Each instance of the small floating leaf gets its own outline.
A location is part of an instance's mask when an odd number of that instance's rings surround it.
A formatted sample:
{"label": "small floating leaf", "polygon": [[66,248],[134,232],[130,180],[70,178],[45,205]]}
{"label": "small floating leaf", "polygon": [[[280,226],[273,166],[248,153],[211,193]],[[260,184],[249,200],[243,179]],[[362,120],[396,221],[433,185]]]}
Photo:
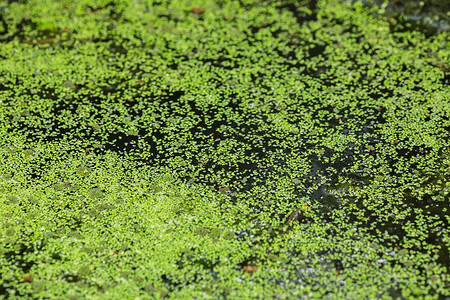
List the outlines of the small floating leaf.
{"label": "small floating leaf", "polygon": [[270,254],[268,257],[268,259],[275,262],[279,260],[279,257],[275,254]]}
{"label": "small floating leaf", "polygon": [[256,265],[252,264],[250,264],[248,265],[243,267],[243,271],[247,273],[251,276],[252,276],[254,272],[258,269]]}
{"label": "small floating leaf", "polygon": [[235,235],[233,231],[228,231],[224,233],[223,238],[227,240],[233,239]]}
{"label": "small floating leaf", "polygon": [[167,182],[171,182],[175,180],[173,179],[175,179],[173,175],[169,174],[165,174],[162,179],[163,179],[163,181]]}
{"label": "small floating leaf", "polygon": [[53,186],[56,191],[61,191],[65,189],[65,187],[63,183],[57,183],[53,185]]}
{"label": "small floating leaf", "polygon": [[185,248],[180,252],[184,253],[184,255],[188,256],[194,253],[194,251],[190,248]]}
{"label": "small floating leaf", "polygon": [[84,177],[89,175],[90,174],[92,170],[88,167],[84,166],[81,166],[77,168],[76,173],[77,175],[82,176]]}
{"label": "small floating leaf", "polygon": [[68,295],[67,299],[70,300],[76,300],[80,299],[80,296],[79,296],[75,294],[73,295]]}
{"label": "small floating leaf", "polygon": [[76,191],[80,189],[80,186],[78,185],[69,185],[68,188],[70,191]]}
{"label": "small floating leaf", "polygon": [[99,198],[103,197],[103,193],[101,189],[99,188],[94,188],[89,191],[89,198],[93,199],[98,198]]}
{"label": "small floating leaf", "polygon": [[149,187],[153,190],[154,193],[158,193],[162,191],[162,188],[157,184],[153,184]]}
{"label": "small floating leaf", "polygon": [[219,228],[213,228],[210,233],[211,234],[209,234],[211,238],[217,238],[219,237],[221,233],[221,229]]}
{"label": "small floating leaf", "polygon": [[295,178],[292,180],[293,184],[297,185],[301,184],[301,180],[297,178]]}
{"label": "small floating leaf", "polygon": [[37,293],[38,293],[44,290],[45,286],[44,282],[40,280],[36,281],[35,279],[32,283],[32,290]]}
{"label": "small floating leaf", "polygon": [[51,32],[56,31],[56,27],[54,23],[50,22],[42,22],[37,25],[37,30],[42,32],[43,31],[49,31]]}
{"label": "small floating leaf", "polygon": [[84,265],[82,266],[81,266],[78,272],[79,275],[81,276],[85,276],[89,274],[90,272],[91,271],[89,266],[88,265]]}
{"label": "small floating leaf", "polygon": [[202,236],[206,236],[208,233],[208,231],[203,227],[199,227],[195,229],[195,233],[198,235]]}
{"label": "small floating leaf", "polygon": [[8,228],[10,229],[6,230],[6,235],[9,236],[13,236],[15,234],[16,230],[13,228]]}
{"label": "small floating leaf", "polygon": [[102,126],[97,123],[93,123],[95,124],[92,124],[92,128],[96,131],[97,131],[101,130]]}
{"label": "small floating leaf", "polygon": [[8,196],[7,199],[7,204],[15,204],[19,202],[19,199],[15,196]]}
{"label": "small floating leaf", "polygon": [[408,254],[409,251],[406,249],[402,249],[396,254],[400,257],[402,257]]}
{"label": "small floating leaf", "polygon": [[202,8],[193,7],[191,11],[195,14],[203,14],[205,10]]}
{"label": "small floating leaf", "polygon": [[61,86],[64,87],[72,89],[75,89],[76,88],[75,84],[71,81],[69,80],[67,80],[63,82]]}
{"label": "small floating leaf", "polygon": [[13,176],[13,174],[11,173],[5,173],[2,175],[3,179],[8,180],[12,178]]}
{"label": "small floating leaf", "polygon": [[29,283],[33,282],[33,276],[32,274],[28,274],[24,276],[23,281],[24,282],[31,282]]}
{"label": "small floating leaf", "polygon": [[127,134],[131,136],[137,136],[139,134],[139,130],[134,128],[135,129],[132,129],[128,130]]}
{"label": "small floating leaf", "polygon": [[219,192],[221,192],[223,194],[227,194],[230,190],[230,188],[226,187],[222,188],[219,188]]}
{"label": "small floating leaf", "polygon": [[23,152],[25,156],[30,156],[34,154],[34,151],[30,149],[26,149],[28,150],[24,150]]}

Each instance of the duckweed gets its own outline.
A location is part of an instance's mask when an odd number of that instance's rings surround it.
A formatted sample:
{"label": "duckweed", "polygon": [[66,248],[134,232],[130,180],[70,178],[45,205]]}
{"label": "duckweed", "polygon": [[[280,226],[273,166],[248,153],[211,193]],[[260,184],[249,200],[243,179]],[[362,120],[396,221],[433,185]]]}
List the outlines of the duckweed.
{"label": "duckweed", "polygon": [[101,189],[99,188],[92,188],[89,192],[89,198],[94,199],[103,197],[103,193]]}
{"label": "duckweed", "polygon": [[413,298],[444,299],[450,296],[450,235],[449,227],[450,135],[448,21],[429,4],[434,1],[422,1],[422,10],[407,1],[285,0],[192,2],[186,1],[30,1],[0,3],[0,217],[0,298],[84,299],[223,298],[295,298],[370,299]]}

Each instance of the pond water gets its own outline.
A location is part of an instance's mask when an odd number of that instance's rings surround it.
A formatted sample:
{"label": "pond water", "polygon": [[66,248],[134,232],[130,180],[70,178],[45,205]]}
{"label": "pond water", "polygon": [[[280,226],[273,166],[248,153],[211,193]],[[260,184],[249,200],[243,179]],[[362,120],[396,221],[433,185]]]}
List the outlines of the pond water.
{"label": "pond water", "polygon": [[[352,298],[363,294],[373,298],[417,297],[448,298],[450,260],[449,256],[450,108],[448,101],[448,43],[444,25],[433,30],[402,26],[409,20],[392,15],[402,3],[385,7],[379,3],[348,4],[344,1],[281,1],[261,6],[243,1],[233,7],[211,1],[201,9],[165,3],[94,6],[87,3],[63,6],[49,1],[53,12],[45,13],[25,2],[9,3],[2,12],[1,44],[4,62],[0,69],[0,100],[1,132],[6,138],[0,142],[2,179],[0,257],[5,275],[0,285],[0,295],[57,297],[70,291],[75,298],[113,291],[140,297],[238,297],[264,295],[269,298],[310,297]],[[86,25],[68,17],[67,24],[45,20],[61,9],[71,16],[77,15]],[[30,11],[41,17],[36,20],[28,18]],[[23,9],[19,20],[12,13]],[[56,281],[59,289],[49,288]]]}

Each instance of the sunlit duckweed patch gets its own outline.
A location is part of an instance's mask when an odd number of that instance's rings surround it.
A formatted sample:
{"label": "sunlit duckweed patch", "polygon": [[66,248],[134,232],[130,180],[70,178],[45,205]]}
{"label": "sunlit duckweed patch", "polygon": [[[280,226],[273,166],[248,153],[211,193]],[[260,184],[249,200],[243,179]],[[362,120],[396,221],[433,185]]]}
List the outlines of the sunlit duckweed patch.
{"label": "sunlit duckweed patch", "polygon": [[72,2],[36,1],[0,3],[0,225],[0,298],[136,299],[173,298],[295,298],[370,299],[415,298],[443,299],[450,297],[449,256],[450,129],[448,32],[442,26],[433,31],[402,27],[405,21],[377,2],[341,1],[241,1],[237,2],[142,1],[83,1]]}

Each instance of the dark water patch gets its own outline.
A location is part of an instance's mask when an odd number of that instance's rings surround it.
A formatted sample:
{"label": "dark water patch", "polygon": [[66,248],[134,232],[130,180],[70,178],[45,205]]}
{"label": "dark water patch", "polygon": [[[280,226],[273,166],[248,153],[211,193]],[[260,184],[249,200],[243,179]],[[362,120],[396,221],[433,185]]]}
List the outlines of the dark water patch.
{"label": "dark water patch", "polygon": [[[99,44],[104,44],[108,45],[108,50],[113,54],[127,55],[128,51],[128,47],[124,45],[130,44],[129,40],[123,39],[119,41],[117,38],[112,35],[109,36],[104,38],[97,38],[92,40],[92,42]],[[112,27],[110,30],[114,30]]]}
{"label": "dark water patch", "polygon": [[28,273],[31,268],[35,265],[35,262],[27,260],[27,255],[39,250],[39,249],[36,250],[34,246],[27,245],[19,243],[14,245],[13,244],[14,250],[10,251],[8,251],[2,254],[6,260],[7,262],[14,261],[14,264],[20,268],[24,273]]}
{"label": "dark water patch", "polygon": [[[157,113],[155,122],[162,129],[167,128],[172,125],[171,118],[182,118],[186,116],[186,111],[178,109],[186,104],[196,116],[198,121],[189,131],[189,142],[193,142],[209,150],[205,154],[219,156],[214,150],[218,151],[218,142],[228,140],[250,147],[243,152],[248,158],[233,165],[208,163],[196,158],[192,162],[205,166],[204,176],[211,170],[215,173],[222,172],[232,174],[237,171],[237,175],[228,179],[241,182],[245,178],[249,178],[240,191],[250,190],[256,183],[264,185],[265,177],[274,172],[271,166],[262,167],[250,159],[262,160],[273,157],[277,150],[283,150],[276,145],[281,143],[284,137],[278,137],[260,130],[258,125],[253,121],[261,116],[250,113],[240,107],[239,100],[236,99],[237,95],[232,95],[225,106],[207,108],[200,106],[194,101],[182,100],[183,92],[168,93],[143,99],[144,106],[138,109],[131,109],[139,101],[135,99],[125,105],[130,107],[130,115],[137,117],[143,114],[150,104],[155,106]],[[100,140],[103,144],[102,148],[90,150],[100,153],[107,151],[121,152],[124,154],[133,152],[140,139],[139,134],[150,146],[149,159],[160,162],[174,155],[179,155],[187,160],[189,151],[188,147],[181,145],[176,149],[178,154],[165,149],[165,145],[170,145],[171,141],[167,139],[168,135],[166,131],[155,128],[151,131],[144,129],[138,130],[135,135],[129,135],[123,132],[109,132],[98,135],[95,128],[78,128],[74,125],[75,132],[70,129],[65,129],[61,120],[52,121],[52,127],[39,132],[38,136],[53,140],[63,139],[71,136],[71,132],[84,135],[85,140]],[[317,174],[328,168],[341,168],[342,164],[347,165],[353,163],[352,150],[348,149],[344,159],[340,162],[327,164],[322,163],[315,157],[309,157],[312,164],[312,170],[308,176],[308,185],[314,185],[318,184]],[[66,110],[73,114],[77,113],[74,105],[62,102],[52,106],[55,116]],[[336,200],[325,194],[323,188],[319,188],[312,196],[316,200],[323,198],[325,203]],[[120,97],[123,88],[117,83],[106,87],[105,93],[115,93]],[[96,112],[101,102],[101,98],[92,98],[89,103]],[[338,120],[332,118],[326,127],[333,128],[338,124]],[[259,137],[261,144],[257,146],[253,145],[254,137]],[[284,163],[282,157],[271,162],[280,165]],[[235,115],[246,116],[237,123],[234,119]],[[334,110],[331,106],[325,109],[332,117]],[[274,112],[280,111],[274,103],[270,109]],[[232,130],[228,132],[218,130],[224,126]],[[207,139],[213,142],[211,147],[204,144]],[[44,94],[50,94],[57,98],[55,91],[49,91]],[[254,177],[250,176],[254,170],[261,176]],[[213,187],[219,190],[221,184],[216,182]],[[333,153],[327,151],[324,156],[330,158]],[[32,127],[22,128],[31,134]],[[101,118],[100,114],[96,113],[95,118]],[[262,117],[262,123],[267,122],[266,118]],[[210,184],[209,180],[205,179],[203,183]],[[342,122],[346,123],[349,119],[343,118]],[[335,174],[325,174],[330,177]],[[53,134],[46,134],[49,130]],[[88,142],[85,147],[90,147]],[[336,203],[331,205],[336,208]],[[234,129],[239,127],[239,131]]]}
{"label": "dark water patch", "polygon": [[[179,269],[183,269],[187,266],[197,265],[206,270],[209,270],[211,275],[214,275],[214,270],[216,266],[220,265],[220,263],[218,260],[216,261],[211,260],[205,257],[202,257],[202,255],[198,255],[194,254],[188,255],[183,254],[183,258],[177,263]],[[195,274],[193,280],[195,280],[195,278],[200,274]]]}
{"label": "dark water patch", "polygon": [[0,31],[0,35],[2,35],[2,36],[7,34],[9,30],[8,25],[4,18],[3,14],[0,14],[0,22],[2,25],[2,30]]}
{"label": "dark water patch", "polygon": [[238,65],[239,63],[229,58],[229,54],[224,52],[219,52],[215,55],[218,55],[218,59],[212,58],[199,59],[199,61],[203,62],[204,65],[208,65],[209,63],[212,67],[213,65],[212,71],[214,71],[214,68],[219,68],[225,70],[231,70],[235,69]]}
{"label": "dark water patch", "polygon": [[69,273],[71,272],[67,272],[63,274],[61,278],[64,281],[70,283],[78,282],[82,280],[83,279],[79,276],[75,274]]}
{"label": "dark water patch", "polygon": [[[319,205],[323,219],[327,219],[326,214],[340,207],[342,202],[338,195],[331,192],[328,187],[336,183],[339,176],[343,175],[343,173],[335,170],[341,170],[350,166],[354,163],[355,159],[353,155],[351,146],[346,154],[345,150],[341,155],[337,155],[332,149],[326,149],[319,155],[312,155],[308,156],[307,160],[310,170],[304,174],[302,178],[293,179],[293,183],[290,188],[292,199],[290,202],[296,205],[303,203],[314,202]],[[288,152],[280,156],[279,160],[272,161],[278,167],[274,169],[273,165],[263,166],[256,164],[247,164],[248,169],[241,172],[235,179],[245,183],[239,189],[231,188],[232,193],[230,196],[232,202],[236,202],[245,198],[249,200],[250,207],[256,211],[261,209],[268,209],[271,213],[271,218],[280,220],[286,218],[288,213],[279,208],[280,201],[286,202],[286,199],[278,199],[274,193],[254,194],[251,190],[257,186],[265,186],[270,178],[276,177],[283,178],[291,175],[286,167],[286,162],[283,158],[290,154]],[[295,184],[296,180],[303,183],[300,187]],[[325,162],[324,158],[329,158],[328,162]],[[254,177],[254,171],[259,175]],[[263,202],[268,204],[264,207]],[[335,159],[330,159],[333,155]],[[323,178],[327,178],[326,183]]]}
{"label": "dark water patch", "polygon": [[422,12],[417,15],[405,14],[401,11],[398,13],[389,11],[385,14],[390,17],[390,31],[394,33],[401,33],[413,31],[418,31],[422,33],[427,37],[430,37],[440,32],[448,32],[450,29],[450,27],[447,16],[440,14],[431,14],[427,12]]}
{"label": "dark water patch", "polygon": [[32,275],[28,274],[32,267],[36,265],[36,262],[28,258],[28,256],[33,253],[39,252],[43,250],[44,245],[43,243],[39,243],[35,245],[28,245],[18,242],[13,245],[5,246],[5,249],[12,246],[13,250],[3,252],[2,250],[0,256],[5,262],[11,262],[26,275],[22,278],[3,279],[3,282],[0,286],[0,295],[1,295],[7,298],[11,296],[28,297],[32,298],[32,293],[27,293],[23,294],[20,290],[15,287],[15,285],[20,284],[28,284],[33,281]]}
{"label": "dark water patch", "polygon": [[6,21],[3,16],[3,14],[0,14],[0,19],[4,28],[3,32],[0,37],[0,42],[9,42],[13,40],[17,37],[21,40],[23,41],[24,38],[21,34],[24,30],[25,27],[30,26],[33,24],[30,20],[22,20],[16,24],[14,24],[14,29],[10,28],[13,27],[9,25]]}
{"label": "dark water patch", "polygon": [[[394,91],[390,89],[384,88],[380,88],[382,89],[373,90],[369,93],[368,94],[369,97],[376,100],[384,98],[390,98],[394,96]],[[403,67],[405,67],[404,65]]]}
{"label": "dark water patch", "polygon": [[385,114],[387,110],[385,107],[379,106],[378,107],[370,109],[371,108],[367,109],[367,114],[372,117],[373,115],[375,118],[375,123],[381,125],[381,124],[385,124],[387,120],[387,118],[385,115]]}
{"label": "dark water patch", "polygon": [[411,160],[411,158],[416,157],[414,158],[420,157],[425,158],[433,149],[432,147],[428,147],[424,145],[420,146],[415,146],[396,149],[397,155],[397,157],[408,160]]}
{"label": "dark water patch", "polygon": [[[278,2],[276,8],[282,10],[284,9],[290,11],[296,20],[297,24],[301,27],[305,22],[317,20],[317,8],[318,0],[307,0],[297,1],[287,0],[283,0]],[[306,10],[301,8],[307,8]]]}
{"label": "dark water patch", "polygon": [[109,2],[101,6],[97,6],[95,7],[90,5],[86,5],[86,6],[90,11],[92,13],[96,13],[109,7],[114,7],[114,2]]}
{"label": "dark water patch", "polygon": [[[140,135],[138,130],[135,135],[129,135],[125,133],[119,132],[113,132],[108,135],[104,145],[102,148],[104,148],[104,151],[113,151],[113,152],[126,154],[136,152],[138,147],[139,135]],[[150,148],[151,149],[156,147],[157,143],[153,140],[149,142]],[[154,150],[149,150],[153,157],[157,156],[159,154]],[[145,130],[141,132],[145,135]]]}
{"label": "dark water patch", "polygon": [[264,21],[258,26],[249,26],[248,28],[250,31],[252,35],[258,34],[259,30],[270,27],[276,24],[276,22],[269,23]]}
{"label": "dark water patch", "polygon": [[[307,66],[304,61],[298,58],[296,53],[295,50],[287,51],[289,50],[282,50],[275,48],[274,50],[280,58],[281,57],[285,59],[285,60],[282,64],[283,66],[287,66],[288,68],[287,67],[288,70],[293,69],[303,70],[307,68]],[[308,50],[311,52],[310,55],[315,53],[313,49]],[[318,52],[316,53],[320,54],[320,48],[317,48]]]}
{"label": "dark water patch", "polygon": [[327,46],[325,45],[317,44],[313,44],[315,45],[311,45],[308,50],[308,57],[311,58],[316,57],[322,55],[325,50]]}
{"label": "dark water patch", "polygon": [[[438,255],[436,262],[450,270],[448,251],[448,245],[444,242],[443,228],[448,228],[450,225],[447,219],[446,207],[448,206],[448,196],[446,200],[437,202],[429,196],[423,195],[419,198],[410,194],[411,190],[406,189],[397,193],[397,197],[402,205],[412,208],[408,213],[403,216],[396,216],[387,211],[379,210],[379,204],[374,203],[375,207],[368,207],[366,203],[370,203],[369,194],[363,194],[353,198],[343,194],[346,190],[340,190],[343,186],[336,185],[331,187],[328,191],[339,191],[335,196],[340,202],[344,201],[356,205],[357,210],[353,211],[346,208],[346,214],[349,218],[350,222],[357,224],[358,227],[362,227],[368,229],[367,233],[377,236],[381,233],[387,234],[379,243],[387,247],[402,247],[409,241],[414,241],[414,233],[411,233],[411,226],[417,227],[426,226],[421,231],[427,233],[425,238],[428,245],[434,245],[436,254]],[[363,187],[368,184],[374,179],[366,176],[358,180],[356,176],[351,176],[353,188],[358,186]],[[424,248],[416,243],[411,249],[425,254],[429,254],[429,249]],[[380,220],[380,214],[384,215]],[[360,219],[366,219],[362,223]],[[433,219],[432,223],[427,219]]]}
{"label": "dark water patch", "polygon": [[[253,154],[256,161],[249,160],[232,165],[207,163],[203,164],[204,170],[199,171],[198,176],[206,179],[197,181],[212,187],[216,190],[222,188],[219,182],[210,182],[207,178],[207,171],[212,169],[214,174],[224,171],[224,173],[235,174],[230,180],[244,182],[239,188],[230,187],[232,201],[236,202],[247,193],[251,193],[245,196],[254,200],[254,209],[258,209],[258,205],[264,202],[264,195],[251,195],[252,188],[265,185],[267,180],[273,176],[285,177],[290,175],[288,170],[283,171],[287,163],[283,158],[289,155],[291,151],[275,145],[281,144],[282,138],[278,139],[271,136],[255,127],[248,131],[252,134],[264,136],[259,140],[263,142],[260,147],[253,146],[248,150],[247,155]],[[311,170],[300,179],[306,184],[299,190],[294,184],[292,191],[297,199],[307,198],[321,204],[324,214],[340,207],[341,203],[339,197],[329,192],[327,187],[336,183],[340,175],[347,175],[338,171],[351,166],[360,156],[361,151],[365,145],[359,146],[349,143],[347,148],[339,152],[327,147],[317,148],[320,154],[312,154],[306,157]],[[297,150],[307,152],[319,146],[313,143],[305,143],[307,138],[297,136]],[[247,135],[233,134],[232,139],[238,141],[243,145],[249,145],[253,140]],[[367,135],[367,133],[374,133],[373,127],[365,125],[358,131],[358,135]],[[275,218],[286,217],[286,212],[278,212],[276,202],[272,208]],[[265,166],[257,162],[266,159],[272,159],[271,164]],[[372,140],[366,139],[370,142],[377,143],[376,137],[371,136]],[[328,178],[327,186],[320,178]],[[215,139],[223,139],[223,136],[213,135]],[[334,124],[328,124],[327,128],[332,128]],[[254,171],[258,172],[258,176],[253,175]],[[277,154],[283,153],[277,160]],[[207,134],[215,134],[213,130]],[[187,176],[186,180],[194,179]],[[202,163],[199,159],[196,163]],[[330,106],[329,110],[335,109]],[[210,151],[207,156],[211,155]]]}
{"label": "dark water patch", "polygon": [[442,79],[441,78],[441,83],[444,85],[450,85],[450,66],[442,66],[444,73],[444,75]]}
{"label": "dark water patch", "polygon": [[[80,107],[86,107],[87,118],[98,120],[102,120],[103,116],[102,112],[104,99],[99,97],[91,98],[89,102],[77,100],[69,101],[65,100],[57,101],[58,97],[58,93],[51,89],[50,90],[42,91],[40,96],[49,99],[49,107],[52,113],[50,119],[44,117],[39,113],[29,111],[27,115],[17,117],[11,116],[10,119],[14,126],[8,129],[10,133],[14,133],[19,130],[25,133],[30,140],[52,141],[69,140],[82,136],[82,139],[85,146],[84,150],[91,150],[97,153],[105,153],[105,151],[111,151],[131,153],[135,151],[140,139],[149,133],[144,127],[139,126],[134,130],[125,128],[124,132],[118,131],[113,131],[97,123],[87,124],[88,119],[83,119],[81,115]],[[134,117],[140,117],[147,106],[155,107],[159,100],[159,112],[170,115],[175,112],[170,110],[170,103],[177,103],[179,98],[184,94],[181,92],[176,92],[144,99],[144,105],[141,110],[135,108],[137,100],[123,102],[128,109],[127,112]],[[151,136],[147,141],[151,144],[151,148],[155,149],[167,135],[166,133],[153,129]],[[114,86],[104,87],[106,93],[114,92],[119,98],[121,90],[118,88],[119,82]],[[155,121],[159,124],[160,128],[164,128],[168,126],[167,118],[161,117]],[[73,119],[69,126],[69,120],[64,118],[58,117],[62,114],[66,114]],[[116,113],[117,119],[112,122],[120,122],[123,117]],[[38,118],[45,121],[37,123],[32,120]],[[96,144],[95,140],[99,146],[98,148],[91,148],[92,144]],[[153,152],[152,157],[156,158],[159,153]]]}
{"label": "dark water patch", "polygon": [[[381,16],[389,21],[391,32],[399,32],[418,31],[424,33],[427,38],[440,32],[448,32],[450,29],[450,25],[448,15],[445,13],[450,10],[450,6],[447,1],[436,1],[432,0],[418,1],[410,0],[396,1],[390,0],[387,4],[377,16]],[[379,7],[385,6],[383,1],[374,1],[371,3],[367,1],[355,0],[352,3],[361,2],[366,6]]]}

